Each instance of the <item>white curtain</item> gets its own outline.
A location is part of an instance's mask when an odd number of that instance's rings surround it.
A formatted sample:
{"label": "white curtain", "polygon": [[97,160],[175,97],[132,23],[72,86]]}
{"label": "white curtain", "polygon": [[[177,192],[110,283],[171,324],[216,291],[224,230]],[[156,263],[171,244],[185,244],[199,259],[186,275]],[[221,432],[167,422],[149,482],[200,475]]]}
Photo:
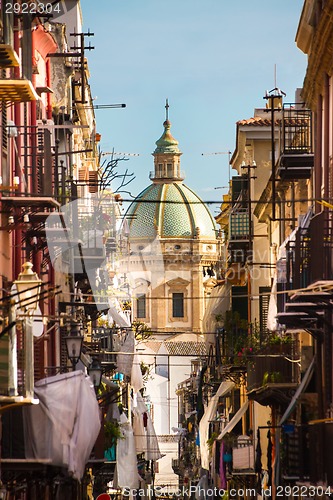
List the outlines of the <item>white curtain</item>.
{"label": "white curtain", "polygon": [[[163,456],[160,451],[155,429],[146,405],[140,392],[136,396],[136,404],[133,405],[133,427],[137,453],[145,452],[145,460],[157,460]],[[144,425],[144,414],[145,416],[146,425]]]}
{"label": "white curtain", "polygon": [[39,459],[50,459],[50,464],[65,467],[75,478],[80,480],[83,476],[85,467],[100,430],[100,413],[94,389],[90,379],[81,371],[77,371],[67,374],[62,374],[40,380],[35,385],[35,395],[39,400],[39,404],[23,408],[25,439],[26,458]]}
{"label": "white curtain", "polygon": [[215,417],[216,410],[219,398],[227,394],[232,390],[235,385],[233,382],[227,381],[223,381],[220,385],[217,392],[211,399],[205,411],[203,416],[200,421],[199,426],[200,445],[201,465],[203,469],[209,470],[209,450],[208,446],[207,441],[209,437],[209,424],[211,420]]}
{"label": "white curtain", "polygon": [[131,372],[131,385],[133,389],[134,393],[138,393],[144,386],[142,374],[140,364],[139,356],[136,351],[133,358],[133,362]]}
{"label": "white curtain", "polygon": [[116,461],[117,479],[117,486],[121,488],[137,489],[139,486],[139,477],[137,469],[137,458],[133,430],[126,416],[122,413],[120,416],[120,426],[123,438],[117,440],[117,457]]}
{"label": "white curtain", "polygon": [[117,371],[129,377],[131,377],[134,355],[135,347],[135,343],[134,332],[131,330],[127,331],[123,340],[119,347],[114,349],[119,350],[117,357]]}

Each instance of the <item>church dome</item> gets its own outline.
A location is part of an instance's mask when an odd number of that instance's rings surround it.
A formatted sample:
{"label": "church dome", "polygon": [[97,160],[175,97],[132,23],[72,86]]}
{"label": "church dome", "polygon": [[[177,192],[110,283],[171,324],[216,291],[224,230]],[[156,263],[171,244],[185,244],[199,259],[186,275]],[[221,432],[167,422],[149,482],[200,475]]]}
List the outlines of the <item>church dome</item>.
{"label": "church dome", "polygon": [[[216,239],[216,227],[214,219],[203,201],[189,188],[183,184],[184,175],[180,168],[180,158],[182,154],[178,147],[178,142],[170,133],[171,124],[167,117],[163,124],[164,131],[160,139],[156,143],[156,148],[153,154],[155,171],[150,174],[153,183],[140,193],[130,206],[126,214],[132,238],[154,238],[158,235],[162,238],[193,238],[198,237],[212,239]],[[165,108],[168,109],[168,102]]]}
{"label": "church dome", "polygon": [[139,194],[137,198],[130,206],[126,214],[129,224],[131,238],[154,238],[157,234],[162,238],[187,238],[202,237],[210,239],[215,239],[216,235],[216,229],[215,222],[207,207],[199,197],[183,183],[175,182],[173,183],[157,183],[149,186]]}

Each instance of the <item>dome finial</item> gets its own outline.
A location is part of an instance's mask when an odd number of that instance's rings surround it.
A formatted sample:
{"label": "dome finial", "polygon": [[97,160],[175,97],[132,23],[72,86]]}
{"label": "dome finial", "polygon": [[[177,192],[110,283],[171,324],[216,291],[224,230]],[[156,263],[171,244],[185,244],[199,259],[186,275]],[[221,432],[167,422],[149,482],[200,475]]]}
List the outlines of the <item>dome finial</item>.
{"label": "dome finial", "polygon": [[168,116],[169,112],[168,114],[169,109],[168,98],[166,98],[166,106],[165,104],[166,112],[166,121],[168,121]]}
{"label": "dome finial", "polygon": [[154,154],[160,153],[173,154],[181,154],[178,148],[178,142],[172,135],[170,131],[171,127],[171,124],[169,120],[169,107],[168,98],[166,98],[166,102],[165,106],[166,112],[166,119],[163,124],[164,128],[164,131],[162,135],[159,140],[155,143],[157,147],[154,152]]}

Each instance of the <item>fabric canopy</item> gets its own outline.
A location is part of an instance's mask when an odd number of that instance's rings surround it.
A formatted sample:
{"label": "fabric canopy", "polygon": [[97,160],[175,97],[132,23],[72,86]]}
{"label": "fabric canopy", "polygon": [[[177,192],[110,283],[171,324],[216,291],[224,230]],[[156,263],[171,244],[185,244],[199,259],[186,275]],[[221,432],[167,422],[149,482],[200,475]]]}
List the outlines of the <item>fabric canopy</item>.
{"label": "fabric canopy", "polygon": [[108,312],[109,318],[112,323],[112,319],[119,327],[130,328],[131,324],[129,320],[124,311],[123,311],[119,302],[115,297],[109,297],[109,308]]}
{"label": "fabric canopy", "polygon": [[248,408],[248,401],[246,401],[233,417],[222,431],[218,437],[217,440],[222,440],[225,435],[232,430],[239,421],[243,416],[247,410]]}
{"label": "fabric canopy", "polygon": [[315,358],[313,358],[307,370],[304,375],[302,380],[296,391],[285,412],[281,418],[279,425],[281,425],[287,420],[294,409],[296,405],[297,401],[299,397],[306,389],[311,379],[314,370],[314,366]]}
{"label": "fabric canopy", "polygon": [[227,381],[223,381],[220,385],[217,392],[211,399],[205,411],[203,416],[200,421],[199,425],[200,445],[201,464],[202,468],[208,470],[209,468],[209,448],[207,442],[209,435],[209,422],[214,418],[219,398],[227,394],[232,390],[235,385],[233,382]]}
{"label": "fabric canopy", "polygon": [[38,460],[49,459],[52,465],[66,467],[73,477],[79,480],[83,477],[85,466],[95,443],[101,427],[99,408],[92,382],[82,371],[76,371],[58,375],[37,381],[35,385],[35,393],[39,400],[39,405],[26,406],[23,410],[26,458]]}

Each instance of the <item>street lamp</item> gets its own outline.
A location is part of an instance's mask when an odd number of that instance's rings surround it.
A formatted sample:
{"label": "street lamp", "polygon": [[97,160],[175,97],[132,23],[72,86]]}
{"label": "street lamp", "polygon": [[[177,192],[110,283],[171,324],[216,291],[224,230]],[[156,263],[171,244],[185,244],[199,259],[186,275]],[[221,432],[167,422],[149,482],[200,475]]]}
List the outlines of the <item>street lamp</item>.
{"label": "street lamp", "polygon": [[71,333],[65,337],[66,348],[68,357],[72,364],[73,371],[75,371],[76,365],[80,358],[82,349],[83,340],[84,336],[80,334],[81,328],[80,329],[81,324],[75,323],[72,325]]}
{"label": "street lamp", "polygon": [[96,389],[100,386],[102,377],[102,368],[100,363],[98,359],[94,357],[88,369],[88,373],[95,388]]}
{"label": "street lamp", "polygon": [[38,304],[41,290],[42,281],[35,272],[32,271],[33,265],[31,262],[27,262],[22,265],[23,271],[19,275],[17,280],[14,281],[17,291],[19,295],[19,301],[18,308],[28,312],[28,314],[32,312],[37,309]]}
{"label": "street lamp", "polygon": [[32,271],[33,264],[31,262],[27,262],[22,265],[23,270],[14,282],[19,297],[18,308],[24,311],[25,352],[25,396],[33,398],[34,390],[34,354],[33,331],[33,318],[32,320],[33,313],[37,308],[40,296],[42,281],[35,272]]}

